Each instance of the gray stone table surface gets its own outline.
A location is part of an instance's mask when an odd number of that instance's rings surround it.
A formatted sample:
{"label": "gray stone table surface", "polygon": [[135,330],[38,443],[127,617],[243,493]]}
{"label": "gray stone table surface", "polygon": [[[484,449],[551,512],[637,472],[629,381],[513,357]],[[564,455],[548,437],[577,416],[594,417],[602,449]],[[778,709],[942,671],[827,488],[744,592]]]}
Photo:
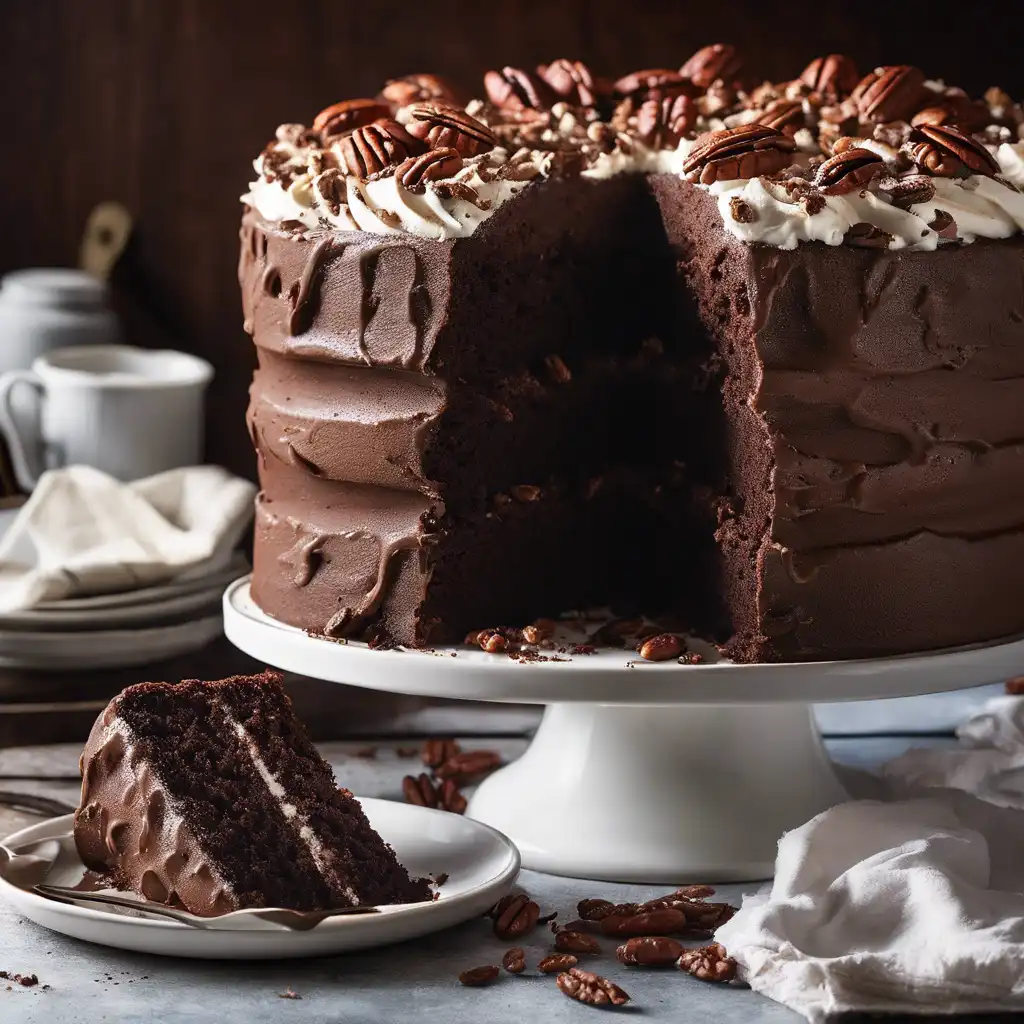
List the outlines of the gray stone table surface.
{"label": "gray stone table surface", "polygon": [[[565,999],[552,980],[532,970],[519,978],[504,974],[493,987],[466,989],[457,982],[458,973],[473,966],[498,962],[510,944],[496,939],[483,919],[402,945],[335,957],[301,961],[251,962],[180,960],[130,954],[69,939],[33,925],[0,903],[0,971],[38,974],[38,988],[0,987],[1,1024],[70,1024],[74,1022],[175,1022],[294,1021],[309,1024],[348,1022],[475,1024],[482,1022],[572,1022],[600,1012]],[[652,1022],[798,1022],[801,1017],[739,986],[711,986],[672,969],[660,971],[629,969],[616,962],[612,942],[592,966],[626,988],[633,1002],[615,1013]],[[78,746],[0,750],[0,789],[35,793],[75,801]],[[402,775],[418,768],[418,760],[397,754],[395,741],[383,740],[374,757],[356,756],[352,744],[329,744],[323,748],[344,783],[363,795],[398,797]],[[647,898],[667,888],[588,882],[524,871],[519,882],[546,910],[558,910],[563,920],[575,917],[575,903],[585,896],[600,896],[617,902]],[[836,762],[863,768],[882,763],[912,745],[951,743],[951,738],[871,738],[830,740],[829,748]],[[524,750],[525,740],[474,736],[463,744],[498,748],[507,759]],[[551,949],[549,932],[540,928],[523,944],[530,966]],[[0,808],[0,836],[36,819]],[[720,886],[719,896],[735,903],[757,884]],[[302,998],[281,997],[290,991]]]}

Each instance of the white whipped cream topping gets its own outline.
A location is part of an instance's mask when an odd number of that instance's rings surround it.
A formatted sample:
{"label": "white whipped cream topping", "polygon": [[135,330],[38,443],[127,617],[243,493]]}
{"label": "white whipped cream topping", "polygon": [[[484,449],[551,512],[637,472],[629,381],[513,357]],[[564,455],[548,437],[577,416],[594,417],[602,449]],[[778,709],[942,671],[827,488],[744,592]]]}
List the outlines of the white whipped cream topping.
{"label": "white whipped cream topping", "polygon": [[1000,167],[1002,175],[1019,188],[1024,189],[1024,140],[1016,143],[1002,143],[996,150],[995,157]]}

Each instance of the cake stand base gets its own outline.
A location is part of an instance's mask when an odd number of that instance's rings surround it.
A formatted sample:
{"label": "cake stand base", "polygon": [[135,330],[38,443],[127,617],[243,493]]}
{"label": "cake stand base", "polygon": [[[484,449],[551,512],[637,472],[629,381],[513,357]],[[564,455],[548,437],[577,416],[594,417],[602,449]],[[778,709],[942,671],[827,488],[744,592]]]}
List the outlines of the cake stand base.
{"label": "cake stand base", "polygon": [[779,836],[848,797],[833,772],[806,704],[656,707],[556,704],[548,706],[533,742],[521,758],[484,781],[473,796],[467,814],[513,837],[527,867],[556,874],[619,881],[679,883],[738,881],[771,877]]}
{"label": "cake stand base", "polygon": [[391,692],[452,698],[547,704],[537,735],[522,758],[486,779],[472,796],[467,813],[509,836],[518,845],[526,868],[603,880],[670,883],[752,880],[771,876],[779,837],[847,797],[822,747],[810,709],[811,703],[901,697],[995,683],[1024,673],[1024,640],[1017,638],[974,647],[866,660],[789,664],[733,664],[706,647],[701,664],[646,663],[624,649],[575,654],[571,640],[559,646],[547,660],[523,662],[462,647],[421,651],[368,649],[365,643],[327,641],[269,618],[253,603],[245,578],[230,586],[224,598],[225,635],[246,653],[273,666],[321,679]]}

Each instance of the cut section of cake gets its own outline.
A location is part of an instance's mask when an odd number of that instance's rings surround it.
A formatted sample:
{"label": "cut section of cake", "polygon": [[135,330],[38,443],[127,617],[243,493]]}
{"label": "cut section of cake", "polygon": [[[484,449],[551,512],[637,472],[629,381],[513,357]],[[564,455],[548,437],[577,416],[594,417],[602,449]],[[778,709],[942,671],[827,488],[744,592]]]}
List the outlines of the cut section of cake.
{"label": "cut section of cake", "polygon": [[428,901],[432,897],[425,881],[411,879],[350,792],[338,786],[329,765],[320,757],[296,717],[278,675],[267,673],[212,682],[144,683],[129,687],[111,701],[94,725],[81,759],[82,796],[74,827],[75,843],[85,866],[108,877],[112,885],[205,917],[257,906],[309,910]]}

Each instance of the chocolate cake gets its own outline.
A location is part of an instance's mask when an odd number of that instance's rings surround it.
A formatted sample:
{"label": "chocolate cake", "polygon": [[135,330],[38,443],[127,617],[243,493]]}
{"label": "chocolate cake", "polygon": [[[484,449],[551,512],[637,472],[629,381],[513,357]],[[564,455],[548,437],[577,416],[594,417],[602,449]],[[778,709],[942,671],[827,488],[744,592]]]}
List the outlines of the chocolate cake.
{"label": "chocolate cake", "polygon": [[276,675],[269,673],[214,682],[145,683],[130,687],[114,698],[96,721],[81,759],[82,801],[74,822],[74,840],[85,867],[109,876],[114,887],[136,891],[150,900],[179,906],[205,917],[245,908],[269,906],[305,910],[424,901],[431,898],[426,882],[412,879],[368,821],[358,802],[335,782],[330,766],[320,758],[297,719]]}
{"label": "chocolate cake", "polygon": [[1024,630],[1024,193],[1024,113],[998,89],[977,101],[905,64],[861,73],[841,54],[813,60],[795,80],[751,86],[736,49],[720,44],[699,51],[678,70],[648,69],[609,83],[574,61],[487,73],[484,100],[467,100],[432,74],[391,81],[377,97],[338,102],[304,125],[283,125],[258,159],[243,218],[240,272],[246,325],[260,353],[248,416],[260,473],[252,595],[266,613],[326,636],[382,637],[413,647],[462,640],[470,631],[588,607],[669,615],[743,662],[879,656],[998,639]]}

